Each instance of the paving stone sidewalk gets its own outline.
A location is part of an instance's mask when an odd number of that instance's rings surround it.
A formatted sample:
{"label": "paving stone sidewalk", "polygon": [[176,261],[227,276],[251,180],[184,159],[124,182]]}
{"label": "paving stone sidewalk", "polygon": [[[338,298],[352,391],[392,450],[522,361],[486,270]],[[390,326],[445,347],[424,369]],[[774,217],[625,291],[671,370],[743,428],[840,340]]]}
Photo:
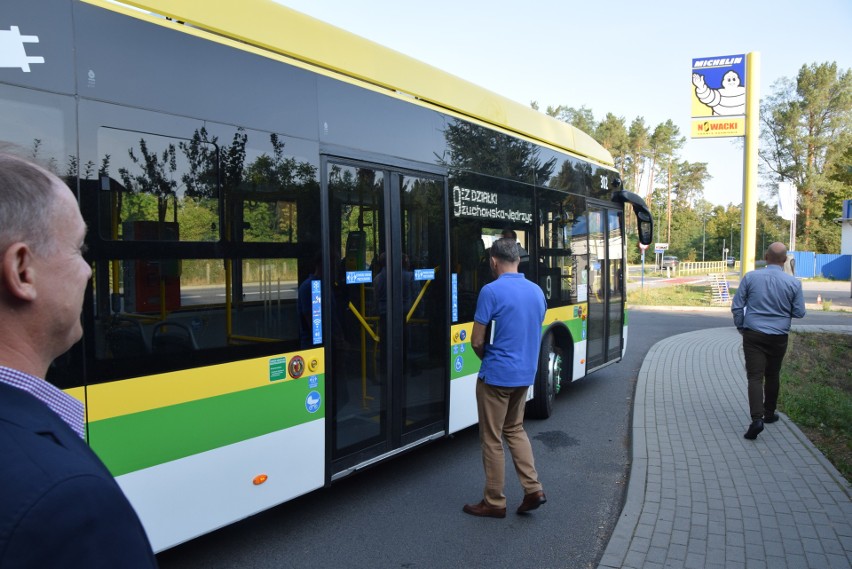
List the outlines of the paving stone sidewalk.
{"label": "paving stone sidewalk", "polygon": [[[598,569],[654,569],[663,568],[704,569],[742,569],[828,568],[849,569],[852,565],[852,487],[784,414],[777,423],[769,424],[754,442],[742,438],[749,422],[744,364],[740,336],[733,327],[696,331],[672,337],[657,343],[648,353],[639,374],[633,417],[633,462],[625,506]],[[852,333],[852,326],[794,326],[794,330]]]}

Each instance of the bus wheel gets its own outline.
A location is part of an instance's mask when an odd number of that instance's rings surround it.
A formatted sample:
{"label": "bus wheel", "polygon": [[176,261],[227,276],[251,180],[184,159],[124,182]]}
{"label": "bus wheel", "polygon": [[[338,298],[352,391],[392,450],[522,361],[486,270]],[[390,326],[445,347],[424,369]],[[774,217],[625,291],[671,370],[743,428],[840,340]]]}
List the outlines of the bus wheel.
{"label": "bus wheel", "polygon": [[554,343],[553,334],[546,334],[541,344],[537,374],[535,379],[533,399],[527,403],[527,412],[530,417],[538,419],[546,419],[551,415],[558,384],[562,373],[562,357]]}

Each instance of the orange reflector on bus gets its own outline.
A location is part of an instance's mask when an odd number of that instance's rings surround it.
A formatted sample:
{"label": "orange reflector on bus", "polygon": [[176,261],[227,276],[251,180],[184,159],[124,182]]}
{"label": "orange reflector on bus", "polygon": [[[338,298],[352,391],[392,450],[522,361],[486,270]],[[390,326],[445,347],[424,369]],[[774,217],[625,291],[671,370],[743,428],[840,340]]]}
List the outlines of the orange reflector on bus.
{"label": "orange reflector on bus", "polygon": [[268,477],[266,474],[258,474],[260,475],[255,476],[253,480],[253,484],[256,485],[260,485],[267,481]]}
{"label": "orange reflector on bus", "polygon": [[580,362],[581,364],[585,364],[585,359],[581,359]]}

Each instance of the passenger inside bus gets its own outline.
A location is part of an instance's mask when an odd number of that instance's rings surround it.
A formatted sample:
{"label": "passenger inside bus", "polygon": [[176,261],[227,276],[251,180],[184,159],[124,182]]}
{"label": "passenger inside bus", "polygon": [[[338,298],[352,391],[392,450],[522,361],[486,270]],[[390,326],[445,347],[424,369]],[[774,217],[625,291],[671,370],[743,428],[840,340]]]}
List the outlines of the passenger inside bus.
{"label": "passenger inside bus", "polygon": [[529,254],[528,252],[517,239],[517,234],[511,227],[505,227],[500,235],[504,238],[510,238],[516,241],[521,259],[519,267],[519,272],[524,272],[523,268],[524,262],[529,263]]}

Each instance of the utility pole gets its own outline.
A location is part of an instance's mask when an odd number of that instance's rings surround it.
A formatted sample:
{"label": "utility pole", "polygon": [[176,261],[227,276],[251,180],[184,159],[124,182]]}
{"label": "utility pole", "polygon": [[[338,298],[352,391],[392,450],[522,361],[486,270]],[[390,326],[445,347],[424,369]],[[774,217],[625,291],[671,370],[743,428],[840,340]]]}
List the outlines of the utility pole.
{"label": "utility pole", "polygon": [[670,166],[668,172],[667,195],[667,223],[666,242],[671,242],[671,168]]}
{"label": "utility pole", "polygon": [[746,129],[744,151],[744,177],[742,223],[740,255],[741,261],[741,276],[754,269],[755,259],[758,171],[759,108],[760,58],[759,52],[749,52],[747,56],[746,65],[747,87],[746,94]]}

